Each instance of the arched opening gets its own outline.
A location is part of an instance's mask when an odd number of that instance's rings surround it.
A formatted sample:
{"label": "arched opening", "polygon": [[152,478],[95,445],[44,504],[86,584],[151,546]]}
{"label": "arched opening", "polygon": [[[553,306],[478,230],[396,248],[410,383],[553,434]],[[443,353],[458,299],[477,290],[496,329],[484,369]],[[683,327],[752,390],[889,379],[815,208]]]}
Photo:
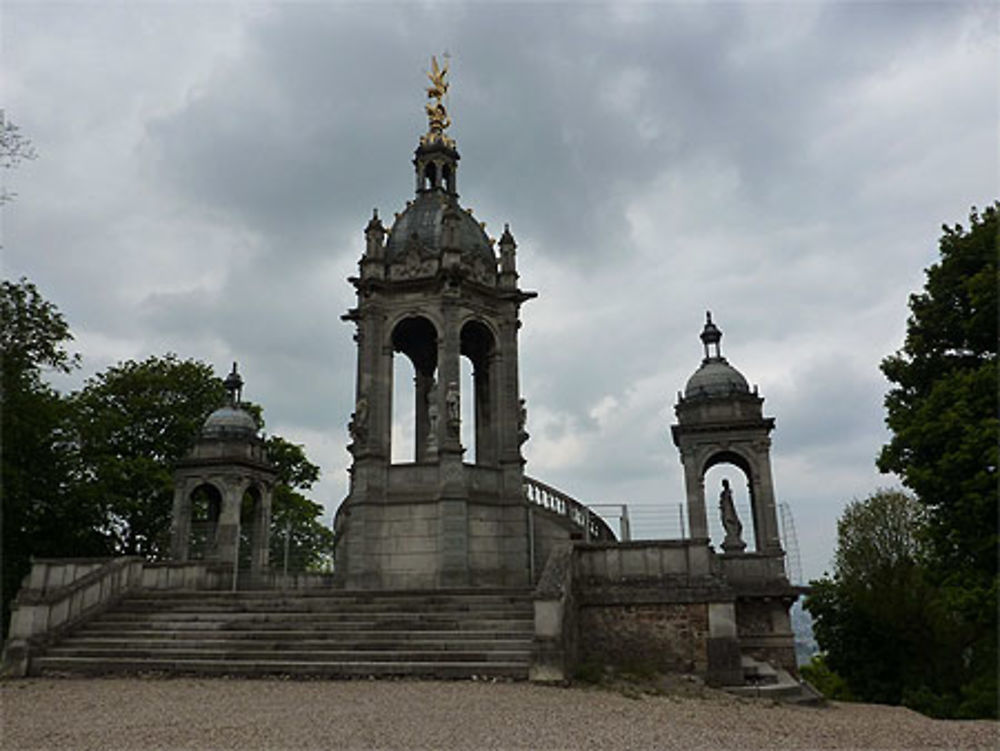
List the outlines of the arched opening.
{"label": "arched opening", "polygon": [[397,358],[393,357],[392,434],[390,452],[391,462],[424,461],[431,452],[435,451],[440,437],[436,432],[440,421],[438,417],[440,405],[432,402],[440,399],[436,385],[438,338],[435,326],[426,318],[418,316],[405,318],[396,325],[392,334],[392,351],[405,353],[412,366],[412,371]]}
{"label": "arched opening", "polygon": [[460,402],[461,412],[460,437],[461,445],[466,449],[463,457],[464,461],[473,464],[477,463],[476,429],[475,422],[475,406],[474,399],[468,396],[475,393],[473,364],[469,358],[464,357],[460,359],[460,393],[462,397]]}
{"label": "arched opening", "polygon": [[471,461],[477,464],[493,464],[497,461],[494,412],[495,406],[496,377],[493,371],[495,340],[491,331],[486,325],[478,321],[469,321],[462,328],[460,336],[460,352],[471,363],[471,370],[467,380],[463,378],[463,386],[468,397],[462,401],[470,401],[470,429],[467,446],[473,449]]}
{"label": "arched opening", "polygon": [[202,560],[214,558],[217,552],[217,533],[222,504],[222,493],[211,483],[201,483],[189,494],[190,512],[190,527],[188,553],[189,559]]}
{"label": "arched opening", "polygon": [[454,192],[454,188],[453,173],[449,166],[446,165],[442,167],[442,187],[449,192]]}
{"label": "arched opening", "polygon": [[260,552],[264,538],[267,534],[264,519],[262,493],[256,485],[252,485],[247,488],[242,497],[240,507],[239,570],[243,572],[254,570],[263,562],[260,558]]}
{"label": "arched opening", "polygon": [[[715,454],[707,461],[703,473],[703,482],[710,540],[718,551],[739,552],[737,542],[744,543],[746,552],[759,550],[755,520],[756,512],[752,466],[742,455],[731,451],[723,451]],[[728,499],[723,499],[728,487]]]}
{"label": "arched opening", "polygon": [[424,169],[424,189],[428,190],[437,186],[437,169],[435,163],[428,163]]}

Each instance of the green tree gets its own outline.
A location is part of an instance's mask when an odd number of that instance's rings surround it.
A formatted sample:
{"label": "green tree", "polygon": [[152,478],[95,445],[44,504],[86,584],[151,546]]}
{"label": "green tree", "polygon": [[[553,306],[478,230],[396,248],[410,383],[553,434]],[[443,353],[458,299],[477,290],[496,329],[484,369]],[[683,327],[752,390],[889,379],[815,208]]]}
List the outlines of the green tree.
{"label": "green tree", "polygon": [[73,432],[80,460],[77,493],[86,505],[101,508],[103,520],[101,531],[108,536],[114,553],[156,558],[166,554],[172,503],[172,466],[191,449],[207,416],[224,401],[226,393],[221,380],[214,375],[210,366],[194,360],[181,360],[171,353],[163,357],[151,357],[141,362],[125,361],[87,380],[83,388],[71,396]]}
{"label": "green tree", "polygon": [[927,269],[924,292],[912,295],[904,348],[884,360],[881,369],[893,386],[886,396],[887,424],[893,435],[877,459],[880,470],[898,474],[928,511],[927,537],[933,562],[929,571],[938,589],[940,608],[955,621],[951,633],[961,640],[955,660],[968,668],[956,712],[964,715],[997,714],[997,629],[998,589],[997,468],[1000,463],[997,354],[998,290],[997,262],[1000,203],[981,212],[971,210],[968,228],[944,226],[939,261]]}
{"label": "green tree", "polygon": [[67,432],[68,404],[43,379],[44,372],[68,373],[77,367],[78,356],[68,352],[65,345],[73,339],[64,317],[53,304],[45,300],[32,283],[23,278],[16,283],[4,279],[0,288],[0,390],[0,453],[2,457],[2,576],[3,630],[7,628],[10,601],[30,567],[30,557],[99,555],[107,552],[102,536],[94,530],[101,519],[96,510],[76,502],[69,479],[74,472],[74,458]]}
{"label": "green tree", "polygon": [[825,666],[846,682],[848,692],[861,700],[899,704],[913,687],[923,685],[921,675],[933,669],[938,656],[928,646],[934,642],[934,627],[928,609],[931,595],[921,563],[922,506],[910,496],[898,491],[880,490],[865,500],[850,502],[838,523],[838,539],[833,576],[814,581],[805,605],[814,618],[814,634],[823,653]]}
{"label": "green tree", "polygon": [[[83,389],[72,396],[73,420],[82,470],[77,491],[89,505],[101,506],[104,520],[103,531],[109,536],[115,552],[158,558],[167,555],[173,487],[172,478],[174,464],[192,448],[208,415],[227,400],[225,388],[208,364],[170,354],[139,362],[125,361],[88,380]],[[277,469],[278,479],[273,496],[271,527],[271,560],[275,568],[284,565],[285,537],[289,534],[290,572],[317,567],[332,547],[332,533],[317,520],[324,509],[303,495],[319,478],[319,468],[308,460],[302,447],[273,434],[267,438],[268,454]],[[262,411],[258,404],[242,404],[263,428]]]}
{"label": "green tree", "polygon": [[270,550],[271,567],[278,571],[286,568],[291,573],[318,569],[328,561],[333,548],[333,531],[321,523],[323,507],[307,498],[301,491],[309,490],[319,477],[319,468],[306,458],[303,448],[273,434],[267,440],[267,454],[278,470],[278,481],[273,493]]}
{"label": "green tree", "polygon": [[927,269],[925,291],[910,297],[911,314],[903,349],[882,361],[882,371],[894,386],[886,395],[887,424],[893,435],[877,459],[880,471],[897,473],[931,512],[930,536],[937,559],[951,570],[991,577],[996,574],[998,558],[996,504],[998,454],[997,335],[998,309],[997,243],[999,203],[980,213],[972,209],[969,228],[944,226],[940,246],[941,260]]}
{"label": "green tree", "polygon": [[[6,117],[5,111],[0,108],[0,166],[4,169],[12,169],[25,160],[32,160],[37,158],[37,153],[31,141],[20,132],[20,128]],[[16,198],[16,193],[9,192],[4,185],[0,190],[0,206]]]}

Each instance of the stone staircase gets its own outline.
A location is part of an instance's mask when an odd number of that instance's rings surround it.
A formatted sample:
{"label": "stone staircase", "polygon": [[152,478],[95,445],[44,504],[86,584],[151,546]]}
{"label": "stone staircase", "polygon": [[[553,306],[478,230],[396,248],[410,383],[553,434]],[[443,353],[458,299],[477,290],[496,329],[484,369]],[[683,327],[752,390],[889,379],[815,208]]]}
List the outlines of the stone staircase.
{"label": "stone staircase", "polygon": [[527,679],[530,664],[533,633],[533,607],[530,590],[476,590],[433,592],[324,591],[301,592],[253,591],[235,593],[198,591],[139,594],[124,599],[116,607],[85,623],[32,659],[29,670],[31,675],[62,674],[153,673],[254,676],[271,674],[336,677],[400,676],[445,678],[492,677]]}
{"label": "stone staircase", "polygon": [[769,699],[785,703],[811,705],[823,704],[824,700],[821,694],[807,682],[798,680],[784,669],[774,667],[768,662],[758,660],[744,654],[741,659],[745,685],[725,688],[727,692],[738,695]]}

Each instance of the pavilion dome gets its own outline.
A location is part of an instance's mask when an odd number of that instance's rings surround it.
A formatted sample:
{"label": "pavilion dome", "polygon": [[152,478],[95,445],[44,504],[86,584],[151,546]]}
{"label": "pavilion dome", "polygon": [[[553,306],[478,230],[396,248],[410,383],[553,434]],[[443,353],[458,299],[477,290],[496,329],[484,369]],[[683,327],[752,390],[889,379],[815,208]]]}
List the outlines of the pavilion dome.
{"label": "pavilion dome", "polygon": [[[386,245],[386,260],[390,263],[404,254],[412,242],[416,242],[423,255],[438,257],[447,244],[465,254],[479,257],[488,264],[496,265],[496,256],[485,232],[468,211],[461,207],[454,195],[438,188],[418,193],[416,197],[396,219],[391,229]],[[451,222],[451,238],[445,239],[445,222]]]}
{"label": "pavilion dome", "polygon": [[224,385],[229,394],[229,403],[217,409],[210,414],[203,425],[202,432],[202,438],[232,438],[249,440],[256,438],[259,429],[255,418],[247,411],[240,406],[242,390],[244,383],[237,370],[237,364],[234,362],[232,371],[224,381]]}
{"label": "pavilion dome", "polygon": [[711,313],[707,311],[705,326],[700,336],[705,349],[705,356],[700,367],[689,379],[685,387],[684,398],[689,399],[726,397],[739,394],[750,394],[750,388],[744,376],[727,361],[721,354],[720,344],[722,333],[712,320]]}
{"label": "pavilion dome", "polygon": [[739,371],[729,364],[725,358],[718,358],[707,358],[693,375],[689,379],[686,385],[684,395],[686,399],[699,398],[725,397],[735,394],[745,394],[751,392],[746,379]]}
{"label": "pavilion dome", "polygon": [[244,437],[251,438],[256,436],[258,428],[253,416],[241,408],[227,405],[212,412],[206,420],[202,430],[203,437]]}

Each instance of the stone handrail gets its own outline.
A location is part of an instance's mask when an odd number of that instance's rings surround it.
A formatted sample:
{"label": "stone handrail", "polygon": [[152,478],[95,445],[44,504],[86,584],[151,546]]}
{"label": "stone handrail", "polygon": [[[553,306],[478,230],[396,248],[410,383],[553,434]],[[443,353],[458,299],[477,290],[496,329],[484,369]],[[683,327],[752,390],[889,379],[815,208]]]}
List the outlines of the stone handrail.
{"label": "stone handrail", "polygon": [[573,558],[574,550],[572,541],[564,540],[553,547],[534,593],[534,634],[531,665],[529,675],[530,681],[544,683],[564,683],[571,679],[576,650],[576,629],[573,578],[574,571]]}
{"label": "stone handrail", "polygon": [[585,541],[616,541],[616,535],[603,519],[583,504],[555,488],[533,478],[524,476],[524,491],[528,502],[539,506],[566,518],[575,526],[583,530]]}
{"label": "stone handrail", "polygon": [[13,604],[8,638],[3,650],[2,673],[23,677],[27,672],[32,650],[48,643],[76,624],[108,608],[131,590],[141,587],[144,561],[140,556],[110,559],[32,560],[32,568]]}

